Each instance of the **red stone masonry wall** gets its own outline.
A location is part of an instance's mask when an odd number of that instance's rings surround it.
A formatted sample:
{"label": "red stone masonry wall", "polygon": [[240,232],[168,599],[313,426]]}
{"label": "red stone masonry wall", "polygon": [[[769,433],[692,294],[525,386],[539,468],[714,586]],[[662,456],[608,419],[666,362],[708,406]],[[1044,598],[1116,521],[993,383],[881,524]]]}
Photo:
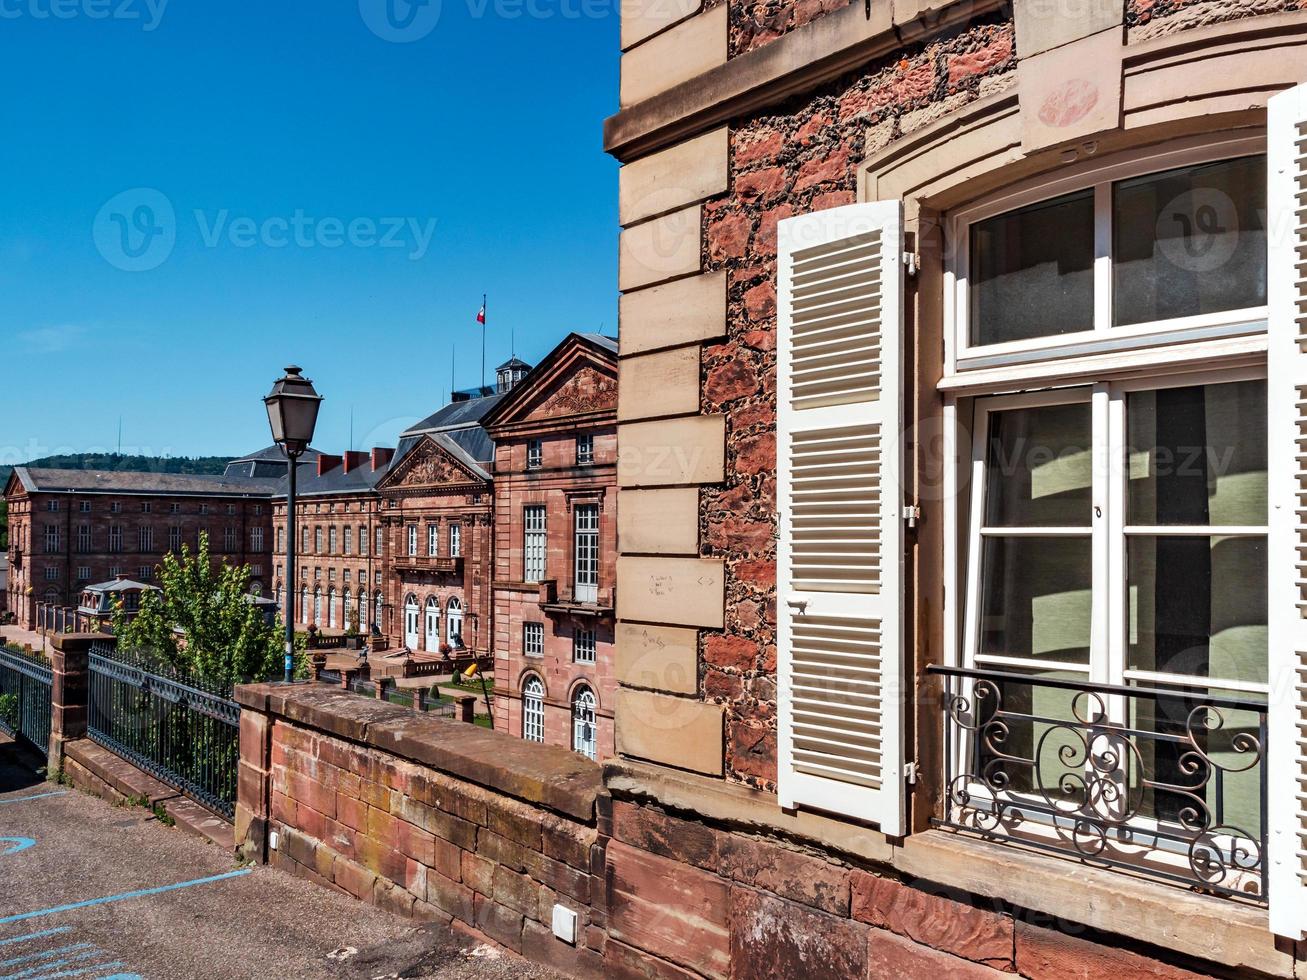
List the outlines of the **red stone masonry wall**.
{"label": "red stone masonry wall", "polygon": [[847,6],[851,0],[736,0],[731,6],[729,14],[729,55],[734,57],[763,46],[822,15]]}
{"label": "red stone masonry wall", "polygon": [[[606,923],[602,848],[596,828],[595,802],[600,790],[599,766],[566,750],[524,743],[519,739],[323,688],[258,685],[241,689],[241,759],[235,842],[248,857],[265,857],[274,866],[397,913],[477,931],[529,959],[580,977],[601,977]],[[556,902],[578,913],[578,942],[572,946],[553,937],[550,924]],[[276,848],[263,851],[271,832],[277,833]]]}
{"label": "red stone masonry wall", "polygon": [[719,828],[632,801],[615,799],[599,829],[612,832],[607,848],[609,933],[605,964],[611,976],[624,977],[843,978],[874,980],[933,977],[967,980],[1102,978],[1168,980],[1208,976],[1204,964],[1163,962],[1159,950],[1123,948],[1121,936],[1105,942],[1090,930],[932,883],[887,875],[781,840]]}
{"label": "red stone masonry wall", "polygon": [[727,707],[727,771],[730,778],[763,788],[773,789],[776,775],[775,411],[776,223],[785,217],[855,202],[856,173],[870,129],[883,143],[979,96],[983,87],[1015,66],[1012,23],[993,17],[955,35],[910,49],[787,107],[787,112],[737,120],[732,123],[730,192],[705,206],[705,268],[728,270],[728,335],[724,343],[705,348],[702,360],[702,411],[727,416],[727,483],[720,488],[705,488],[701,500],[701,538],[705,557],[725,558],[727,569],[726,629],[703,635],[701,660],[703,697]]}

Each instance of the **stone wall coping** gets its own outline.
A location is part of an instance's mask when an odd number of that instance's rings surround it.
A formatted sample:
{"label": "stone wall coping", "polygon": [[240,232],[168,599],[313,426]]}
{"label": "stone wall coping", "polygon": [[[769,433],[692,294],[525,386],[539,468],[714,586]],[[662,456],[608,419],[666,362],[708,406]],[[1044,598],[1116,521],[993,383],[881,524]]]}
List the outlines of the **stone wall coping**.
{"label": "stone wall coping", "polygon": [[1238,902],[1195,894],[1176,887],[1025,850],[1017,846],[981,841],[951,832],[934,829],[896,840],[859,824],[806,811],[784,812],[773,794],[703,776],[619,758],[604,764],[605,785],[615,798],[648,802],[737,831],[778,835],[795,842],[879,865],[909,877],[1134,939],[1183,954],[1273,976],[1294,976],[1292,944],[1284,949],[1269,931],[1266,910]]}
{"label": "stone wall coping", "polygon": [[829,12],[777,39],[609,117],[604,124],[604,150],[624,162],[643,156],[737,117],[754,112],[830,81],[865,63],[911,44],[923,43],[931,37],[1002,7],[1000,0],[899,0],[874,5],[869,16],[861,3]]}
{"label": "stone wall coping", "polygon": [[299,684],[270,683],[238,686],[233,697],[243,708],[291,722],[382,751],[592,825],[596,819],[596,801],[603,791],[601,766],[563,747],[532,743],[513,736],[331,688]]}
{"label": "stone wall coping", "polygon": [[95,643],[104,641],[115,642],[115,637],[111,634],[96,632],[89,633],[50,633],[50,640],[55,649],[62,651],[79,651],[87,649]]}

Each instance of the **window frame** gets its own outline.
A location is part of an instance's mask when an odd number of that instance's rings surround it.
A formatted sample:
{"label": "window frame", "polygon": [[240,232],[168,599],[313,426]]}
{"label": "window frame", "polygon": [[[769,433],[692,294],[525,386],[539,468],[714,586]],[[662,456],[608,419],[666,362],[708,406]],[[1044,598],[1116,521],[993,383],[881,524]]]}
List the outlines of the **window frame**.
{"label": "window frame", "polygon": [[[522,623],[523,649],[523,656],[532,659],[542,659],[544,655],[544,622],[532,621]],[[538,649],[533,649],[537,644],[531,642],[534,637],[538,642]]]}
{"label": "window frame", "polygon": [[[523,507],[523,583],[537,583],[546,580],[548,575],[548,529],[547,506],[540,504],[530,504]],[[539,527],[533,527],[531,517],[538,514],[539,518]],[[538,566],[533,560],[533,556],[538,552]],[[538,549],[533,549],[533,544],[538,540]],[[538,575],[531,577],[538,567]]]}
{"label": "window frame", "polygon": [[[1115,182],[1179,168],[1267,153],[1265,136],[1213,138],[1209,136],[1130,151],[1027,180],[950,214],[945,220],[945,233],[950,243],[944,265],[944,377],[964,379],[967,373],[987,368],[1023,366],[1030,375],[1048,371],[1046,362],[1100,354],[1133,351],[1165,343],[1245,337],[1266,333],[1267,306],[1263,306],[1112,327],[1112,187]],[[1094,301],[1092,330],[988,345],[971,345],[969,333],[970,228],[980,221],[1092,187],[1094,191]]]}
{"label": "window frame", "polygon": [[532,673],[523,680],[521,688],[522,716],[522,738],[528,742],[545,743],[545,734],[544,703],[547,691],[543,680]]}
{"label": "window frame", "polygon": [[[969,450],[965,463],[969,481],[965,527],[957,502],[947,507],[945,537],[965,552],[965,567],[953,548],[945,547],[946,610],[945,655],[948,665],[989,669],[1055,669],[1082,675],[1087,682],[1101,684],[1183,685],[1266,696],[1270,685],[1225,678],[1143,671],[1128,666],[1129,604],[1128,541],[1131,534],[1157,534],[1153,525],[1126,525],[1128,424],[1125,407],[1129,393],[1267,379],[1265,367],[1232,366],[1191,373],[1153,374],[1041,391],[978,397],[974,400]],[[1090,446],[1092,454],[1091,521],[1087,528],[1041,528],[1030,536],[1086,535],[1091,539],[1091,599],[1089,657],[1085,665],[979,653],[983,526],[989,414],[1007,409],[1087,402],[1091,405]],[[1266,524],[1242,526],[1167,526],[1165,533],[1269,538]],[[956,403],[951,398],[945,414],[945,428],[959,434]]]}

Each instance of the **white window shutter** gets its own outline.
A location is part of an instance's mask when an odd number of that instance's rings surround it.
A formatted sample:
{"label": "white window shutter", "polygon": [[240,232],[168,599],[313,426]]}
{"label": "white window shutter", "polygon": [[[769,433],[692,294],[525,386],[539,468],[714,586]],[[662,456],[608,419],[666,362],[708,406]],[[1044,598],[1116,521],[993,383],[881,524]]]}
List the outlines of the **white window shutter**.
{"label": "white window shutter", "polygon": [[1300,85],[1271,98],[1268,107],[1268,264],[1269,555],[1269,683],[1267,773],[1270,928],[1275,934],[1298,939],[1307,925],[1307,85]]}
{"label": "white window shutter", "polygon": [[900,478],[902,299],[902,205],[892,201],[851,205],[784,220],[778,225],[778,567],[779,797],[783,808],[810,807],[874,822],[888,835],[903,834],[902,535]]}

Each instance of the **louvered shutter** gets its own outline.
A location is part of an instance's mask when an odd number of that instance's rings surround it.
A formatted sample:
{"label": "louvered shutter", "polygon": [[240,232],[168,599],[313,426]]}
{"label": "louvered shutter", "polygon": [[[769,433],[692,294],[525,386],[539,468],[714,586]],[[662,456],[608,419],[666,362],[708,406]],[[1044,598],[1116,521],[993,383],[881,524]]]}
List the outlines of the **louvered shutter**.
{"label": "louvered shutter", "polygon": [[1307,925],[1307,86],[1300,85],[1270,99],[1268,110],[1268,363],[1269,599],[1268,831],[1270,925],[1274,933],[1298,939]]}
{"label": "louvered shutter", "polygon": [[901,428],[902,210],[898,201],[851,205],[781,221],[778,227],[778,569],[779,794],[782,807],[812,807],[874,822],[887,834],[903,833],[902,748],[902,547],[898,448]]}

